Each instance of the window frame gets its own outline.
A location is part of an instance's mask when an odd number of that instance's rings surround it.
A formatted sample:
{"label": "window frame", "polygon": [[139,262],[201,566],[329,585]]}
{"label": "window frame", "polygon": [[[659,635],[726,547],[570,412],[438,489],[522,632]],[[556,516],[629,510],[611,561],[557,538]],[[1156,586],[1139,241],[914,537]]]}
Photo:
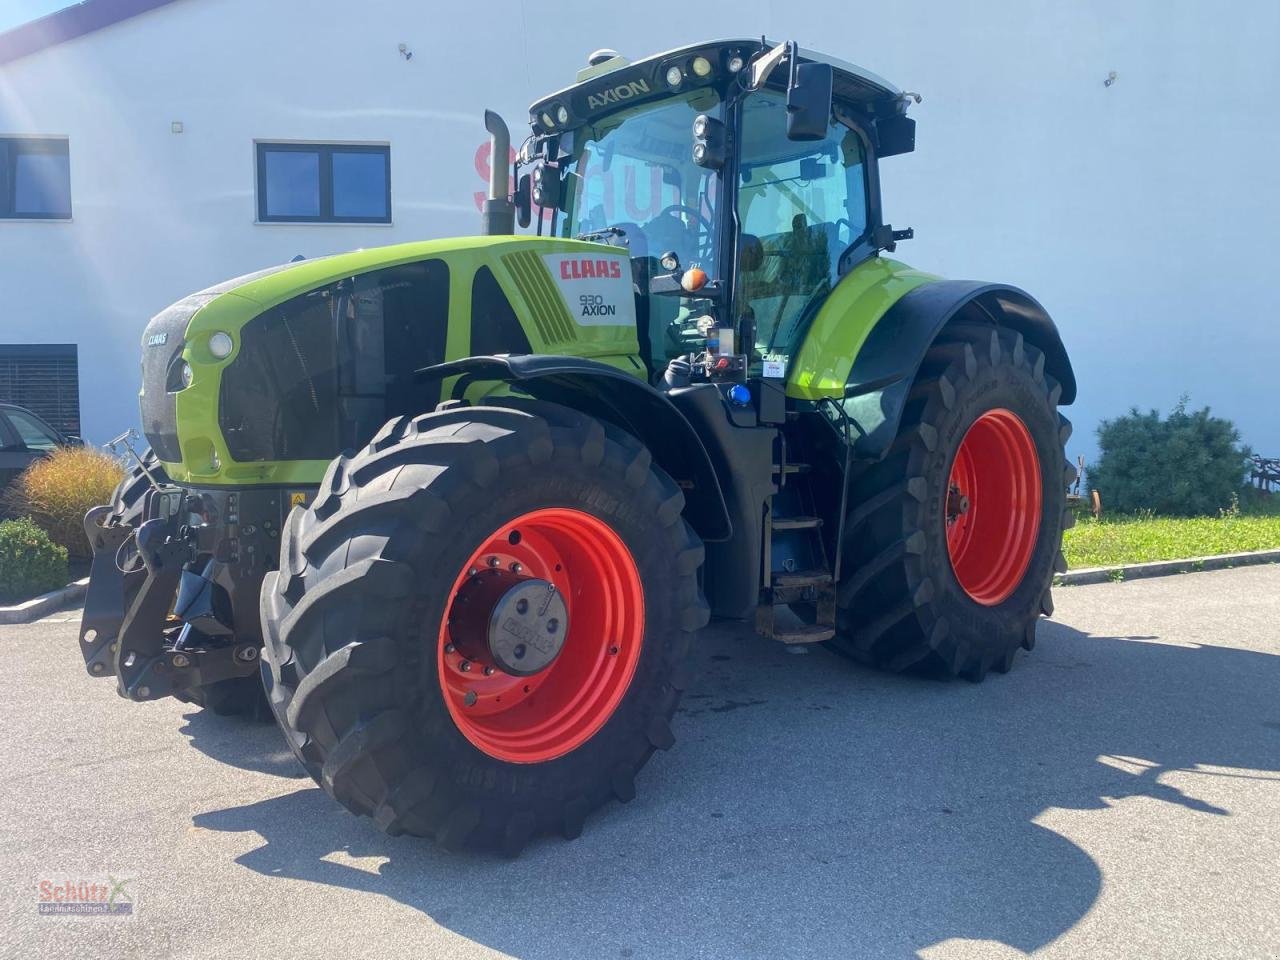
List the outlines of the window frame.
{"label": "window frame", "polygon": [[[254,140],[256,221],[260,224],[300,224],[391,225],[393,221],[392,214],[391,166],[391,144],[386,142],[297,141]],[[266,174],[266,161],[268,152],[291,153],[309,153],[318,155],[319,197],[320,205],[319,214],[315,216],[283,215],[269,215],[267,208],[268,196]],[[333,157],[335,153],[348,153],[380,155],[384,158],[385,189],[384,196],[386,215],[382,217],[363,217],[339,216],[334,214]]]}
{"label": "window frame", "polygon": [[[69,137],[56,135],[0,134],[0,221],[43,221],[66,222],[72,220],[74,209],[71,186]],[[48,213],[18,212],[15,208],[16,198],[16,158],[22,154],[66,156],[68,168],[66,190],[68,202],[66,212]]]}

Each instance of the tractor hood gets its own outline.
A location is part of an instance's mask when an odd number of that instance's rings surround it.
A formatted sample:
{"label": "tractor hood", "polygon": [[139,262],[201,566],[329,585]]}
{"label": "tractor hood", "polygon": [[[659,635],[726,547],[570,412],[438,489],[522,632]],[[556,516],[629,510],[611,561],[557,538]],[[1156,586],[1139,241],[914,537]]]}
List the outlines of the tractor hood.
{"label": "tractor hood", "polygon": [[175,482],[289,484],[318,482],[327,463],[342,450],[363,444],[394,412],[427,412],[439,398],[420,396],[404,383],[412,369],[473,354],[530,353],[572,355],[605,362],[643,379],[647,374],[638,354],[632,267],[627,251],[606,245],[545,237],[502,235],[433,240],[362,250],[276,267],[219,284],[180,300],[149,321],[142,343],[141,419],[147,438]]}

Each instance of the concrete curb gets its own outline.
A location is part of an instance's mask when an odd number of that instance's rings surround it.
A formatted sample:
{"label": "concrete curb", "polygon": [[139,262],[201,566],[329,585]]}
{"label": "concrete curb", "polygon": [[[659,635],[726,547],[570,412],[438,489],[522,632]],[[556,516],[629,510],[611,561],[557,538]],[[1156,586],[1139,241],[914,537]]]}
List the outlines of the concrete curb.
{"label": "concrete curb", "polygon": [[85,595],[89,581],[87,577],[55,590],[29,600],[15,606],[0,607],[0,624],[26,623],[31,622],[74,602],[82,599]]}
{"label": "concrete curb", "polygon": [[1085,568],[1054,576],[1054,586],[1083,585],[1145,578],[1280,562],[1280,548],[1260,551],[1105,567]]}

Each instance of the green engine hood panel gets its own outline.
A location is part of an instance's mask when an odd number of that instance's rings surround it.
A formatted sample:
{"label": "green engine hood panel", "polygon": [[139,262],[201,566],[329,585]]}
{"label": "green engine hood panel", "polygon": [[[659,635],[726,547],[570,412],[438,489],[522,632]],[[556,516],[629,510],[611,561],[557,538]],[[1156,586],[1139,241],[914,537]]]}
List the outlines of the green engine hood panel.
{"label": "green engine hood panel", "polygon": [[[329,460],[235,462],[224,441],[218,421],[222,369],[234,362],[241,346],[237,332],[261,313],[313,290],[369,272],[427,260],[442,260],[449,268],[449,302],[445,360],[471,356],[472,290],[478,269],[488,268],[513,308],[532,352],[591,357],[644,377],[646,372],[638,357],[630,267],[626,253],[612,247],[578,241],[524,236],[480,236],[416,242],[355,251],[275,268],[232,280],[196,294],[203,302],[186,327],[181,357],[192,366],[192,385],[172,394],[182,463],[164,462],[174,481],[207,484],[307,485],[319,482]],[[230,333],[234,346],[230,356],[217,359],[208,347],[215,332]],[[524,345],[513,344],[509,352],[518,352]]]}

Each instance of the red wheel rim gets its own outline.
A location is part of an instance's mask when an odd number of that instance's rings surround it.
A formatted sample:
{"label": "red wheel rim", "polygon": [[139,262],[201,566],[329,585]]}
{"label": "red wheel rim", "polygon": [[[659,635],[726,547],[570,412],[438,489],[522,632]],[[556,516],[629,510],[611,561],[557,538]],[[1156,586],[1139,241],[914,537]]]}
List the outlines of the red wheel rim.
{"label": "red wheel rim", "polygon": [[[623,541],[606,523],[584,512],[565,508],[548,508],[529,512],[504,524],[470,555],[453,583],[439,631],[438,676],[445,703],[458,728],[474,746],[496,759],[519,763],[542,763],[567,754],[589,740],[609,719],[627,691],[638,663],[644,632],[644,593],[635,562]],[[474,575],[497,569],[547,581],[559,591],[567,610],[568,628],[558,655],[540,673],[514,677],[474,652],[485,644],[482,638],[453,634],[466,629],[463,617],[454,617],[459,594]]]}
{"label": "red wheel rim", "polygon": [[948,553],[957,581],[971,599],[989,607],[1003,602],[1017,589],[1027,571],[1038,537],[1042,504],[1041,470],[1034,442],[1024,422],[1009,409],[993,409],[983,414],[968,429],[957,452],[949,476],[945,513]]}

